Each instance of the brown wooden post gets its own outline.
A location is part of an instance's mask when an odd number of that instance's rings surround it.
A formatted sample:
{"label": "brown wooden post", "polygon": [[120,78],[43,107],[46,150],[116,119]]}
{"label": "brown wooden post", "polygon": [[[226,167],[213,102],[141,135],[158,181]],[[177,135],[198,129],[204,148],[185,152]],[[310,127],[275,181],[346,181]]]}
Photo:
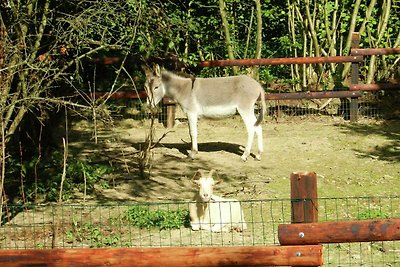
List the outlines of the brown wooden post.
{"label": "brown wooden post", "polygon": [[167,128],[173,128],[175,124],[176,105],[174,104],[172,105],[167,105]]}
{"label": "brown wooden post", "polygon": [[291,181],[291,211],[292,215],[291,218],[292,223],[305,223],[318,222],[318,212],[317,189],[317,176],[315,172],[293,172],[290,177]]}
{"label": "brown wooden post", "polygon": [[175,124],[176,105],[175,101],[169,98],[164,98],[163,100],[163,104],[166,105],[166,126],[168,128],[173,128]]}
{"label": "brown wooden post", "polygon": [[[357,122],[358,118],[358,98],[354,97],[352,97],[350,103],[350,122]],[[359,63],[357,62],[352,62],[351,73],[351,85],[358,84],[359,78]],[[360,38],[360,34],[357,32],[353,32],[352,37],[351,48],[359,48]],[[350,51],[352,56],[356,56],[357,55],[352,52],[354,51]]]}
{"label": "brown wooden post", "polygon": [[[315,172],[294,172],[290,175],[291,185],[291,223],[307,223],[318,222],[318,213],[317,190],[317,177]],[[299,232],[299,236],[303,233]],[[311,265],[314,266],[321,266],[319,265]]]}

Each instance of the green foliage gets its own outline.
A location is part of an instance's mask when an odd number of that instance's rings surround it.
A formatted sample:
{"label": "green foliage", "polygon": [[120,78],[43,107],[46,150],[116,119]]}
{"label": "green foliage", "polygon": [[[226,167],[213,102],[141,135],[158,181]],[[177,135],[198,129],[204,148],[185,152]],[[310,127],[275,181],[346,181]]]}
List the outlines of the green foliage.
{"label": "green foliage", "polygon": [[[8,177],[16,177],[20,176],[24,186],[19,185],[19,198],[24,196],[26,201],[56,201],[58,200],[63,167],[63,153],[56,151],[48,157],[44,159],[39,159],[35,157],[31,160],[20,163],[11,159],[8,162]],[[74,190],[83,191],[85,186],[86,179],[86,189],[89,193],[93,191],[95,184],[99,184],[103,189],[109,186],[107,182],[99,180],[105,175],[112,172],[113,168],[107,163],[96,163],[91,159],[87,159],[83,160],[71,155],[67,160],[66,176],[63,189],[63,200],[70,199]]]}
{"label": "green foliage", "polygon": [[105,231],[100,228],[96,226],[91,223],[87,223],[83,225],[74,224],[73,229],[68,230],[66,234],[66,243],[73,243],[75,240],[79,242],[83,242],[84,241],[89,243],[91,247],[101,248],[102,247],[118,247],[118,242],[121,236],[103,232]]}
{"label": "green foliage", "polygon": [[357,220],[365,220],[378,219],[382,219],[389,218],[389,217],[386,213],[381,210],[371,210],[370,209],[362,211],[357,214]]}
{"label": "green foliage", "polygon": [[134,206],[130,207],[126,213],[125,218],[127,220],[134,225],[140,228],[157,228],[160,230],[173,229],[177,229],[183,226],[187,227],[189,224],[189,211],[185,209],[171,210],[160,210],[162,209],[154,210],[150,210],[149,206]]}

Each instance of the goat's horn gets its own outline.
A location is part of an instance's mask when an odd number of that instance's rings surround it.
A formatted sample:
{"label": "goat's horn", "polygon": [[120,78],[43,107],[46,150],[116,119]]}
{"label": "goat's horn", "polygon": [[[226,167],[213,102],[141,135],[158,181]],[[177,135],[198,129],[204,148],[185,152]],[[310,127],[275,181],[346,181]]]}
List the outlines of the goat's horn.
{"label": "goat's horn", "polygon": [[194,179],[198,178],[199,174],[201,176],[203,176],[203,171],[199,169],[199,170],[196,171],[192,179],[192,180],[196,180]]}

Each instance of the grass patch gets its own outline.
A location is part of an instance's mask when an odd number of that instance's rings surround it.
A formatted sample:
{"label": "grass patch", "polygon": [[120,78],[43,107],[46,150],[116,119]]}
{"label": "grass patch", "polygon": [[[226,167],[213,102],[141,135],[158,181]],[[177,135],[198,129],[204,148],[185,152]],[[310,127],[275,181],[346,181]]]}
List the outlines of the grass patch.
{"label": "grass patch", "polygon": [[153,228],[158,228],[159,230],[176,229],[180,228],[182,226],[187,227],[190,223],[189,212],[187,209],[167,210],[160,209],[156,210],[150,210],[148,206],[133,206],[128,209],[125,216],[125,219],[135,226],[148,229]]}

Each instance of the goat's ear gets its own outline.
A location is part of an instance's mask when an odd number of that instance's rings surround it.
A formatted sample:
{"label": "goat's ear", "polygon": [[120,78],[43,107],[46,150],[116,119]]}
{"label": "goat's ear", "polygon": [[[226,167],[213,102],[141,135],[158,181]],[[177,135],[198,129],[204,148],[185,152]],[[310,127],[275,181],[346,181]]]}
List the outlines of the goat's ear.
{"label": "goat's ear", "polygon": [[192,176],[191,182],[196,185],[199,185],[199,178],[201,178],[203,174],[202,170],[197,170],[193,177]]}
{"label": "goat's ear", "polygon": [[199,180],[191,180],[192,183],[197,186],[200,186],[200,184]]}
{"label": "goat's ear", "polygon": [[203,171],[199,169],[199,170],[196,171],[192,179],[194,180],[198,180],[200,178],[204,176],[204,175]]}
{"label": "goat's ear", "polygon": [[209,176],[212,177],[214,175],[215,171],[215,169],[211,169],[209,173]]}

